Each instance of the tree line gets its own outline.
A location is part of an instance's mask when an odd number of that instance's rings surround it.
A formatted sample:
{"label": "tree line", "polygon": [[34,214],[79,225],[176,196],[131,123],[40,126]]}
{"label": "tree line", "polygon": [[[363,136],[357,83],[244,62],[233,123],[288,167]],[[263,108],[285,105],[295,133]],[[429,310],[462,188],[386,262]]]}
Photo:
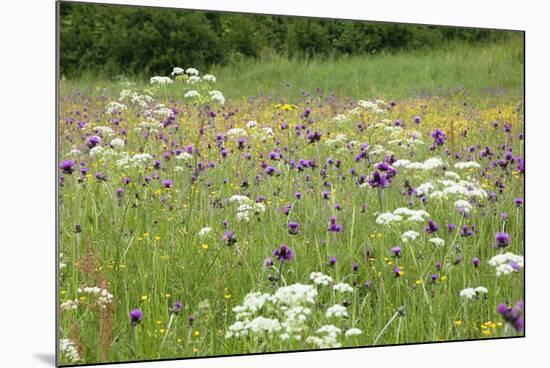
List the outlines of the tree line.
{"label": "tree line", "polygon": [[224,65],[254,58],[269,58],[276,55],[299,59],[339,58],[346,55],[371,54],[421,48],[435,48],[455,40],[473,43],[498,41],[509,36],[511,32],[481,29],[371,22],[363,21],[321,19],[298,17],[207,12],[171,9],[61,2],[60,7],[60,72],[67,77],[77,77],[87,72],[106,76],[167,74],[174,66],[206,68],[212,65]]}

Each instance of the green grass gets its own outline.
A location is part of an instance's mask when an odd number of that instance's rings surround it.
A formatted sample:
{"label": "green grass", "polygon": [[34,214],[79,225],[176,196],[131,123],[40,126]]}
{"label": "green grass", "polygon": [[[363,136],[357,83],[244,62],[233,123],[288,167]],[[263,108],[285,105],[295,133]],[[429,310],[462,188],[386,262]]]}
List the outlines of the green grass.
{"label": "green grass", "polygon": [[[326,94],[331,93],[355,99],[361,99],[377,96],[393,99],[400,99],[408,97],[442,95],[459,90],[465,90],[468,94],[476,96],[506,92],[506,94],[518,96],[523,93],[523,39],[520,34],[508,40],[493,44],[472,45],[461,43],[452,43],[437,49],[423,49],[399,52],[392,54],[381,54],[347,57],[331,60],[292,60],[276,55],[267,55],[258,60],[247,60],[230,66],[214,66],[208,71],[216,76],[218,80],[217,88],[224,92],[227,98],[255,97],[265,95],[294,100],[300,96],[302,90],[314,93],[319,86]],[[81,85],[93,80],[94,84],[117,89],[117,83],[112,81],[98,81],[95,76],[89,75],[78,80],[70,81],[71,85]],[[149,78],[142,77],[124,78],[120,79],[135,81],[138,87],[146,87]]]}

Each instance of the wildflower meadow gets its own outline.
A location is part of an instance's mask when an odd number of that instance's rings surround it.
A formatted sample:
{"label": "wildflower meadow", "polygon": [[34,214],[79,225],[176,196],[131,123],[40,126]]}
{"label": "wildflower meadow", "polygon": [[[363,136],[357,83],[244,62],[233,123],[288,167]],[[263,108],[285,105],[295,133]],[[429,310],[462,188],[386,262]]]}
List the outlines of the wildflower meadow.
{"label": "wildflower meadow", "polygon": [[281,82],[281,93],[234,97],[231,87],[210,71],[182,65],[143,82],[80,83],[60,82],[58,133],[59,225],[59,327],[61,363],[65,365],[387,345],[522,336],[524,332],[524,107],[522,94],[493,92],[476,94],[454,91],[440,95],[410,95],[395,99],[388,93],[355,98],[319,86],[308,90]]}

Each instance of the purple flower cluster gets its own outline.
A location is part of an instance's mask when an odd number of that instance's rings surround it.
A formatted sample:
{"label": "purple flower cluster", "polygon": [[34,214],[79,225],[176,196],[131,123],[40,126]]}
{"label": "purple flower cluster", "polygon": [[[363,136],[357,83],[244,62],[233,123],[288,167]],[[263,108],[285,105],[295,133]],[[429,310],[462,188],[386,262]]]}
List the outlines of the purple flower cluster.
{"label": "purple flower cluster", "polygon": [[513,326],[516,331],[520,333],[524,333],[524,301],[520,300],[516,305],[512,307],[508,307],[507,305],[503,303],[499,304],[497,308],[497,312],[501,315],[506,322]]}

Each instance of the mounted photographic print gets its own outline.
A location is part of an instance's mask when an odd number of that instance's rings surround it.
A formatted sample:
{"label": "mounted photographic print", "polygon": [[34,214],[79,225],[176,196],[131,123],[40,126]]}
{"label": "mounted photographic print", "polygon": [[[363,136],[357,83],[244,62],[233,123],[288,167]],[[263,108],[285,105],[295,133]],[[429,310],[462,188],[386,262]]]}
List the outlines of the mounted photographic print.
{"label": "mounted photographic print", "polygon": [[524,171],[524,32],[517,31],[318,18],[70,2],[58,2],[57,138],[58,252],[57,324],[58,364],[62,366],[98,364],[504,338],[524,336]]}

